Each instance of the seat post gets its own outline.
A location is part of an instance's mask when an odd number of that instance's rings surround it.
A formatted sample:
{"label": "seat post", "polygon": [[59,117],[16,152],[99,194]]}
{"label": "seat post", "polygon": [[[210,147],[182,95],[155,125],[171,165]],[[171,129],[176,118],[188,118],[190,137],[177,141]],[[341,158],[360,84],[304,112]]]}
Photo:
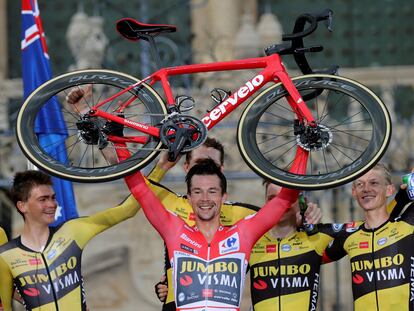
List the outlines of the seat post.
{"label": "seat post", "polygon": [[142,36],[144,39],[144,40],[148,41],[150,45],[150,49],[152,57],[153,57],[156,64],[157,69],[160,69],[161,67],[161,61],[159,53],[153,36],[146,34],[141,34],[141,38]]}

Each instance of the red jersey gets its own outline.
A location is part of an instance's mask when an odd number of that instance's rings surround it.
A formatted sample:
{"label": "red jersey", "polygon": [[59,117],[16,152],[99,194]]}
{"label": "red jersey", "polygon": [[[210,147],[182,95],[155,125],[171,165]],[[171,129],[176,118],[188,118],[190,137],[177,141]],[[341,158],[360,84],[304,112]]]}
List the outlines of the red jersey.
{"label": "red jersey", "polygon": [[158,199],[147,186],[140,172],[126,178],[129,188],[142,207],[147,218],[159,233],[167,245],[170,263],[173,269],[173,284],[177,310],[187,310],[198,311],[205,310],[236,311],[240,310],[241,297],[243,290],[245,274],[251,250],[257,240],[273,226],[277,223],[285,212],[297,198],[297,190],[283,189],[278,196],[267,203],[260,211],[241,220],[231,227],[220,226],[209,244],[205,238],[196,226],[190,227],[176,215],[166,210]]}

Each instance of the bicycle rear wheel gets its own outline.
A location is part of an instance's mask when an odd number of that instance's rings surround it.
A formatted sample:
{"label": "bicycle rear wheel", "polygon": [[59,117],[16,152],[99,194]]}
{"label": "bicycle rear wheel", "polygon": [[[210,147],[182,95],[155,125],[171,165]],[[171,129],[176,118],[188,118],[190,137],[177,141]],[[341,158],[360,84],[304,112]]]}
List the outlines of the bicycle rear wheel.
{"label": "bicycle rear wheel", "polygon": [[[16,130],[18,142],[23,152],[33,164],[55,176],[66,179],[79,182],[100,182],[113,180],[124,176],[147,165],[157,154],[162,144],[159,139],[150,136],[107,120],[96,117],[85,118],[91,107],[118,93],[129,86],[140,81],[130,76],[119,72],[104,70],[81,70],[56,77],[37,88],[25,101],[18,114]],[[151,125],[159,124],[167,113],[165,105],[159,96],[152,88],[144,83],[107,102],[98,109],[131,120]],[[85,93],[82,98],[75,104],[68,104],[66,98],[71,91],[81,90]],[[108,139],[109,135],[121,137],[139,137],[139,141],[130,141],[123,145],[119,145]],[[118,163],[115,148],[127,149],[132,156],[128,159]],[[120,105],[129,102],[121,114],[117,109]],[[41,115],[43,122],[38,122]]]}
{"label": "bicycle rear wheel", "polygon": [[[353,180],[367,171],[378,162],[386,150],[391,136],[391,123],[389,114],[385,106],[375,94],[364,86],[352,80],[337,76],[316,74],[293,78],[294,83],[317,122],[318,139],[296,125],[294,134],[295,119],[298,119],[287,102],[285,88],[279,83],[262,92],[247,106],[241,117],[238,128],[238,145],[245,162],[260,176],[282,186],[307,190],[316,190],[338,186]],[[293,174],[289,172],[298,147],[308,151],[306,175]]]}

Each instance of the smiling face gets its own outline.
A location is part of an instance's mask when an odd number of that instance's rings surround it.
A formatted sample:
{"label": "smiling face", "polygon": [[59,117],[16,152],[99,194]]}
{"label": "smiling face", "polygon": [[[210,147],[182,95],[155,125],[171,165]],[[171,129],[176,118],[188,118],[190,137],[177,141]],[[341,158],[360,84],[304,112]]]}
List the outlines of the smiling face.
{"label": "smiling face", "polygon": [[55,197],[55,193],[52,186],[48,185],[39,185],[33,187],[30,191],[29,195],[26,201],[18,201],[17,206],[20,212],[24,214],[25,221],[47,225],[53,223],[55,219],[55,214],[57,207],[57,202]]}
{"label": "smiling face", "polygon": [[188,197],[189,202],[193,208],[196,219],[196,221],[202,221],[206,222],[215,220],[216,221],[220,221],[220,214],[221,206],[226,198],[226,193],[223,193],[220,184],[220,178],[216,175],[194,175],[191,180],[191,186],[189,190]]}
{"label": "smiling face", "polygon": [[352,195],[357,201],[360,206],[365,212],[377,210],[386,209],[387,202],[387,198],[394,193],[394,188],[392,184],[388,181],[384,172],[380,169],[374,168],[364,175],[356,180],[353,184],[352,189]]}

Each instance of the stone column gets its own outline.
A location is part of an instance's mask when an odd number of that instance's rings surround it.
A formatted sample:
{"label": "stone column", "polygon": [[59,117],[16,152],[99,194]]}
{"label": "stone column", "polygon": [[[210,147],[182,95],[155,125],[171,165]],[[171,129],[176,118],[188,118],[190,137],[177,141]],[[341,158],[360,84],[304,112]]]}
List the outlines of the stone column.
{"label": "stone column", "polygon": [[193,49],[195,52],[195,62],[203,62],[215,60],[222,61],[231,60],[233,57],[233,44],[235,35],[240,23],[240,16],[242,12],[241,6],[242,2],[235,0],[210,0],[205,4],[196,0],[192,0],[192,20],[195,37],[193,41]]}

